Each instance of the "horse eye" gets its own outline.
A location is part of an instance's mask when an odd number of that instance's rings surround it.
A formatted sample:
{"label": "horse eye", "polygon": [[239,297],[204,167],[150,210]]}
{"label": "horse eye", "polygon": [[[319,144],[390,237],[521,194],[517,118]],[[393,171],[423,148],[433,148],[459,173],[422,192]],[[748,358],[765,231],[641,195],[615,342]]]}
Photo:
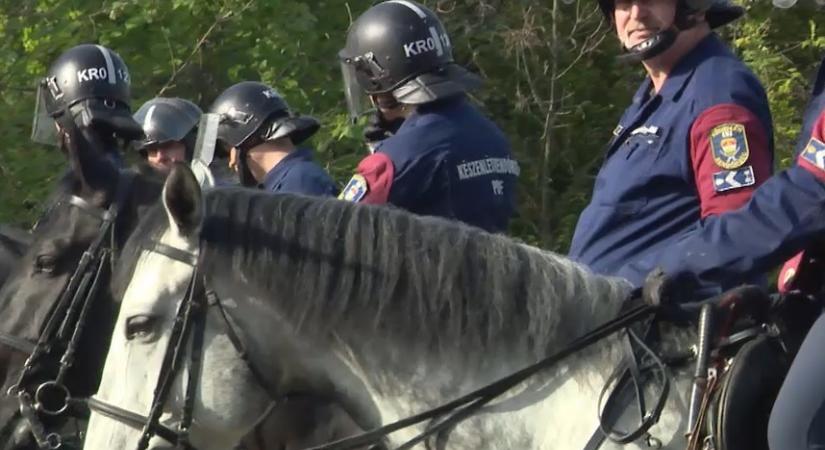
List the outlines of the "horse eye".
{"label": "horse eye", "polygon": [[131,317],[126,321],[126,337],[128,341],[136,338],[146,338],[152,335],[154,331],[154,326],[157,322],[156,317],[144,315],[137,316]]}
{"label": "horse eye", "polygon": [[35,260],[34,267],[35,273],[51,274],[55,271],[56,261],[56,257],[52,255],[39,255]]}

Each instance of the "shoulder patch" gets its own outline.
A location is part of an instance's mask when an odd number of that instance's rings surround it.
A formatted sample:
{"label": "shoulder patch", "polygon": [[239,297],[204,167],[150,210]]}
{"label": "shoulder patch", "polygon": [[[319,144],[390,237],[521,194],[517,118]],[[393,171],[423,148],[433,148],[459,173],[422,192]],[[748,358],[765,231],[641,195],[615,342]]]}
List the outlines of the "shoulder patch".
{"label": "shoulder patch", "polygon": [[365,177],[359,174],[355,174],[349,181],[339,195],[337,199],[354,202],[360,201],[368,192],[369,188]]}
{"label": "shoulder patch", "polygon": [[811,138],[801,154],[800,157],[821,170],[825,170],[825,143],[815,138]]}
{"label": "shoulder patch", "polygon": [[713,174],[714,191],[718,192],[723,192],[745,187],[754,185],[756,180],[752,166],[749,165],[738,169],[722,171]]}
{"label": "shoulder patch", "polygon": [[735,169],[744,165],[747,161],[749,157],[749,149],[744,125],[737,123],[725,123],[714,127],[710,132],[710,137],[713,160],[718,167],[725,169]]}

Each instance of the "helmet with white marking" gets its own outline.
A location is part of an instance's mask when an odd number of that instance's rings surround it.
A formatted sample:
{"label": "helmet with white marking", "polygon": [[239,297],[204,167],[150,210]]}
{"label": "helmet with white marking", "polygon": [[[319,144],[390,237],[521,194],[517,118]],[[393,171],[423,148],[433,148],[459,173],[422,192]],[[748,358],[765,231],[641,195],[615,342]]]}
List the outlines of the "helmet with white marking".
{"label": "helmet with white marking", "polygon": [[451,41],[443,25],[434,12],[422,5],[411,0],[388,0],[372,7],[362,14],[350,27],[345,46],[339,53],[347,98],[351,114],[355,117],[365,112],[363,100],[365,95],[390,94],[400,103],[417,105],[460,94],[481,86],[481,79],[454,62]]}
{"label": "helmet with white marking", "polygon": [[[61,54],[48,70],[47,75],[38,82],[38,99],[35,124],[32,138],[39,142],[54,143],[54,121],[73,120],[78,127],[92,127],[105,134],[112,134],[128,140],[139,138],[143,134],[139,124],[133,120],[130,107],[130,80],[128,68],[119,55],[106,47],[90,44],[84,44],[72,48]],[[36,139],[39,137],[46,137],[46,142]]]}

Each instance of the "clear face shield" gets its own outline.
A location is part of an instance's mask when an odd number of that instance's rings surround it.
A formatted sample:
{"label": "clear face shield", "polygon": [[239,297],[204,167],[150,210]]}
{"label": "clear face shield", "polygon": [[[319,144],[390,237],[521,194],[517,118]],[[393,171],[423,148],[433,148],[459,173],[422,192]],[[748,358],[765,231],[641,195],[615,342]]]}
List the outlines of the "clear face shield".
{"label": "clear face shield", "polygon": [[364,63],[361,57],[352,58],[341,56],[340,61],[345,94],[351,121],[354,123],[363,115],[373,112],[375,109],[368,96],[358,83],[357,76],[357,66]]}
{"label": "clear face shield", "polygon": [[46,106],[46,95],[50,95],[48,89],[44,86],[43,82],[39,82],[37,88],[31,136],[31,140],[36,143],[52,146],[58,146],[58,131],[56,121],[48,112]]}
{"label": "clear face shield", "polygon": [[206,113],[201,116],[199,123],[197,136],[193,152],[193,156],[190,166],[199,182],[202,187],[215,187],[215,178],[211,171],[210,166],[214,158],[219,126],[221,118],[219,114]]}

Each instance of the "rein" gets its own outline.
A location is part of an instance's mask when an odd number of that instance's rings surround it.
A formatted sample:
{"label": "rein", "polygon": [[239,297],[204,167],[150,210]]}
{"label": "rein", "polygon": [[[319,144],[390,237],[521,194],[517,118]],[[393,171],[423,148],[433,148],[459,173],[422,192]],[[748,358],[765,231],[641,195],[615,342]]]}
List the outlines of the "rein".
{"label": "rein", "polygon": [[629,326],[654,314],[655,308],[648,305],[640,305],[597,327],[588,333],[571,342],[568,346],[536,363],[454,400],[418,414],[357,435],[306,449],[310,450],[346,450],[377,443],[386,436],[397,431],[429,420],[440,421],[429,425],[426,430],[401,445],[397,450],[409,449],[427,439],[451,428],[474,414],[491,401],[535,375],[549,368],[569,356]]}

